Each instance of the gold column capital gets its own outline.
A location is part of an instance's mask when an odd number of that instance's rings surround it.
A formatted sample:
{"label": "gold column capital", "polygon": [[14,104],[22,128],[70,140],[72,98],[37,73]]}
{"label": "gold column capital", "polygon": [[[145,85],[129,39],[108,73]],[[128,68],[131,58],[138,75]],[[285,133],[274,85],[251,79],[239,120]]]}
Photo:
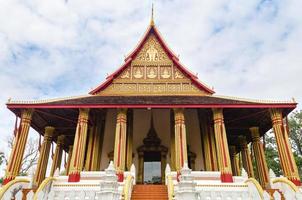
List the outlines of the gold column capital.
{"label": "gold column capital", "polygon": [[247,148],[247,143],[246,136],[239,136],[238,139],[240,148],[243,149]]}
{"label": "gold column capital", "polygon": [[25,109],[21,111],[21,119],[22,123],[30,124],[32,119],[32,116],[34,112],[34,109]]}
{"label": "gold column capital", "polygon": [[259,127],[252,127],[248,129],[250,130],[253,142],[259,141],[260,139]]}
{"label": "gold column capital", "polygon": [[64,141],[66,136],[64,135],[59,135],[57,139],[57,145],[59,146],[64,144]]}
{"label": "gold column capital", "polygon": [[275,108],[271,108],[270,111],[271,118],[273,126],[276,125],[280,125],[284,124],[282,122],[283,117],[282,116],[282,110],[280,109]]}
{"label": "gold column capital", "polygon": [[126,108],[118,108],[117,111],[118,114],[122,114],[126,115],[127,114],[127,110],[129,109]]}
{"label": "gold column capital", "polygon": [[174,108],[173,111],[174,109],[174,113],[183,113],[184,112],[184,108]]}
{"label": "gold column capital", "polygon": [[230,155],[233,157],[236,155],[236,146],[232,145],[229,146]]}
{"label": "gold column capital", "polygon": [[55,128],[51,126],[46,126],[45,129],[44,136],[44,140],[48,140],[51,139],[55,130]]}
{"label": "gold column capital", "polygon": [[221,108],[212,108],[213,116],[214,123],[222,123],[223,121],[223,109]]}

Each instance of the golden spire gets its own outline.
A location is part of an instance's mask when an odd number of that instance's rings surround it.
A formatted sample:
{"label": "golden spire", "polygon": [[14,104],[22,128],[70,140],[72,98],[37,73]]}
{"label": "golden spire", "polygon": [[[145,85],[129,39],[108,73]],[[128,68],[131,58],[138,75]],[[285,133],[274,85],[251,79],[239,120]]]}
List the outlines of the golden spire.
{"label": "golden spire", "polygon": [[151,18],[150,25],[153,26],[154,26],[154,5],[152,2],[152,7]]}

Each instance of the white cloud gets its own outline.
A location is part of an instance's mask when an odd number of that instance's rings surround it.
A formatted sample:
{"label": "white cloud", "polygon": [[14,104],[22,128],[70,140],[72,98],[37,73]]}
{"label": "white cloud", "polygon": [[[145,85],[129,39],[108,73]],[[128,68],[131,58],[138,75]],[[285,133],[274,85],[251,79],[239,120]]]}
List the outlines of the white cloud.
{"label": "white cloud", "polygon": [[[124,56],[133,49],[144,32],[150,20],[151,2],[134,0],[130,1],[103,1],[95,0],[89,1],[67,0],[39,1],[0,0],[0,100],[1,104],[0,111],[0,140],[12,133],[14,117],[12,113],[6,109],[4,104],[9,97],[16,99],[36,99],[76,95],[85,93],[105,79],[106,74],[114,71],[123,62]],[[155,21],[164,38],[174,51],[180,54],[181,62],[190,69],[198,74],[202,81],[213,86],[218,94],[233,95],[245,97],[284,99],[296,98],[298,102],[302,101],[302,93],[300,77],[302,70],[301,66],[302,60],[302,21],[301,14],[302,1],[298,0],[279,1],[253,0],[241,2],[225,0],[199,1],[166,0],[155,2]]]}

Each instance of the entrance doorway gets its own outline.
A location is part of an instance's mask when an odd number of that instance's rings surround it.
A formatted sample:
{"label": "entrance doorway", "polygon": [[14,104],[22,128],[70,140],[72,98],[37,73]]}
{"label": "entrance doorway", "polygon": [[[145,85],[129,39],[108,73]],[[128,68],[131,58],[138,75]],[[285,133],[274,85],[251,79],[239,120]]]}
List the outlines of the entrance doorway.
{"label": "entrance doorway", "polygon": [[165,179],[165,175],[166,159],[168,151],[168,148],[162,145],[161,146],[161,141],[156,132],[154,128],[153,118],[151,114],[151,125],[146,137],[143,140],[143,145],[137,148],[139,165],[138,168],[138,176],[137,183],[144,184],[159,184],[164,183]]}
{"label": "entrance doorway", "polygon": [[162,180],[161,169],[161,156],[160,152],[154,152],[150,151],[152,152],[145,152],[144,155],[144,174],[143,181],[144,179],[144,184],[161,184]]}

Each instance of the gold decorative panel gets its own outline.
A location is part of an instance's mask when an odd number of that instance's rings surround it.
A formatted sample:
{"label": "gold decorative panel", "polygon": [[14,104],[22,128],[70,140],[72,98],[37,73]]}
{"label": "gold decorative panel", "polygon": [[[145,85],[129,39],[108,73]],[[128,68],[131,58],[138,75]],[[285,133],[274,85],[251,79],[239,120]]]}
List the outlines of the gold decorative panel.
{"label": "gold decorative panel", "polygon": [[206,93],[195,86],[190,79],[185,76],[173,63],[154,35],[150,35],[140,51],[128,67],[104,90],[99,93],[99,95],[178,95],[205,95]]}
{"label": "gold decorative panel", "polygon": [[153,63],[172,64],[172,62],[154,35],[150,35],[143,47],[136,57],[133,61],[134,64],[140,64]]}

